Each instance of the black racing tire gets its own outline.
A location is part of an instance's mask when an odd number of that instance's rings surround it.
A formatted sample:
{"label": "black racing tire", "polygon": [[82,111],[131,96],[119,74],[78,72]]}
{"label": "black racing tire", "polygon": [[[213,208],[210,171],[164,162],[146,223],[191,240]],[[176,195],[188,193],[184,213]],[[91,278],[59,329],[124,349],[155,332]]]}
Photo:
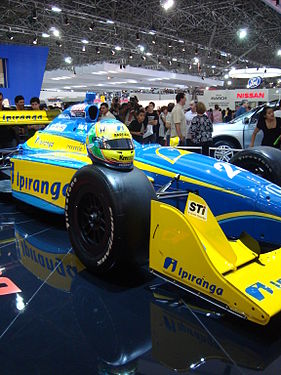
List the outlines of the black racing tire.
{"label": "black racing tire", "polygon": [[239,146],[238,148],[234,141],[227,139],[221,139],[217,140],[213,140],[215,141],[213,143],[217,150],[215,150],[213,155],[210,155],[217,159],[222,161],[229,162],[232,157],[233,157],[235,153],[232,149],[240,148]]}
{"label": "black racing tire", "polygon": [[67,192],[65,210],[66,224],[73,249],[80,260],[88,269],[97,274],[105,273],[114,268],[119,269],[124,267],[124,265],[143,264],[147,261],[148,255],[150,224],[150,205],[151,199],[156,199],[156,195],[152,185],[143,172],[135,168],[130,171],[121,171],[110,169],[104,166],[90,165],[79,169],[72,179]]}
{"label": "black racing tire", "polygon": [[260,176],[264,178],[269,181],[281,186],[281,151],[272,147],[264,146],[259,146],[257,147],[249,148],[239,152],[231,158],[230,163],[240,167]]}

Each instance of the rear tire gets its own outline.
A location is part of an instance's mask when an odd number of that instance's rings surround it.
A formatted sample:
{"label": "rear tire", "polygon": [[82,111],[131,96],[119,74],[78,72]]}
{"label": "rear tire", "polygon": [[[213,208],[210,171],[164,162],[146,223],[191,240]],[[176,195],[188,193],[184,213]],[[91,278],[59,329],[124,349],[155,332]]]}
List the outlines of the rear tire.
{"label": "rear tire", "polygon": [[150,222],[150,199],[156,199],[156,195],[151,184],[143,172],[135,168],[130,171],[119,171],[100,166],[89,165],[82,168],[75,174],[70,184],[66,197],[65,216],[71,243],[76,254],[85,266],[93,272],[99,274],[104,273],[113,268],[119,268],[129,264],[144,264],[148,257]]}
{"label": "rear tire", "polygon": [[271,182],[281,186],[281,151],[272,147],[266,146],[260,146],[243,150],[235,155],[229,162],[233,164],[247,170],[264,178]]}

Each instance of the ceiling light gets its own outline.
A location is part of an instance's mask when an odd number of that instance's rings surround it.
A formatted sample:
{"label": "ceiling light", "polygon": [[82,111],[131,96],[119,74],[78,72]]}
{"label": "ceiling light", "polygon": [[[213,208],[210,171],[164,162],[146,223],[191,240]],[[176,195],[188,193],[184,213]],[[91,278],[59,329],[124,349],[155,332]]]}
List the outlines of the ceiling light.
{"label": "ceiling light", "polygon": [[214,65],[210,66],[214,69],[216,68],[216,65]]}
{"label": "ceiling light", "polygon": [[13,40],[14,38],[14,37],[11,33],[7,33],[7,35],[8,39]]}
{"label": "ceiling light", "polygon": [[42,35],[43,38],[48,38],[51,36],[47,33],[43,32]]}
{"label": "ceiling light", "polygon": [[160,4],[166,11],[172,8],[174,4],[174,0],[160,0]]}
{"label": "ceiling light", "polygon": [[67,64],[71,64],[72,63],[72,59],[69,55],[68,57],[65,57],[64,60]]}
{"label": "ceiling light", "polygon": [[172,61],[177,62],[177,58],[172,58]]}
{"label": "ceiling light", "polygon": [[107,20],[106,23],[109,24],[114,24],[114,21],[110,20]]}
{"label": "ceiling light", "polygon": [[141,59],[145,61],[146,60],[146,56],[142,55],[141,58]]}
{"label": "ceiling light", "polygon": [[148,52],[147,51],[146,56],[152,56],[152,53]]}
{"label": "ceiling light", "polygon": [[170,59],[168,62],[169,65],[172,65],[172,61]]}
{"label": "ceiling light", "polygon": [[280,48],[277,52],[277,55],[280,56],[281,56],[281,50]]}
{"label": "ceiling light", "polygon": [[156,34],[156,30],[152,29],[154,30],[149,31],[150,36],[151,35],[155,35]]}
{"label": "ceiling light", "polygon": [[37,20],[37,11],[35,7],[32,11],[32,18],[33,20]]}
{"label": "ceiling light", "polygon": [[96,53],[98,54],[102,53],[101,52],[99,47],[96,47]]}
{"label": "ceiling light", "polygon": [[59,13],[63,10],[62,9],[56,6],[52,6],[51,10],[54,12]]}
{"label": "ceiling light", "polygon": [[224,77],[226,79],[230,78],[229,77],[229,74],[225,74]]}
{"label": "ceiling light", "polygon": [[152,44],[156,44],[156,39],[153,39],[152,42]]}
{"label": "ceiling light", "polygon": [[113,57],[116,53],[114,50],[111,50],[111,54]]}
{"label": "ceiling light", "polygon": [[130,52],[129,59],[132,59],[133,57],[132,52],[131,54]]}
{"label": "ceiling light", "polygon": [[140,39],[140,34],[138,33],[136,33],[136,40],[139,41]]}
{"label": "ceiling light", "polygon": [[158,64],[161,65],[162,63],[160,59],[158,57]]}
{"label": "ceiling light", "polygon": [[94,22],[92,22],[89,26],[89,30],[92,31],[93,31],[93,30],[95,26]]}
{"label": "ceiling light", "polygon": [[37,45],[38,41],[38,40],[37,36],[35,36],[32,43],[35,45]]}
{"label": "ceiling light", "polygon": [[116,46],[115,49],[115,50],[120,51],[121,51],[122,48],[120,46]]}
{"label": "ceiling light", "polygon": [[227,85],[229,86],[232,85],[232,81],[228,80],[230,81],[227,81]]}
{"label": "ceiling light", "polygon": [[238,36],[240,39],[244,39],[247,35],[247,30],[245,29],[240,29],[238,32]]}
{"label": "ceiling light", "polygon": [[62,47],[62,43],[60,41],[56,41],[56,45],[59,47]]}
{"label": "ceiling light", "polygon": [[180,39],[177,41],[180,43],[184,43],[184,40]]}
{"label": "ceiling light", "polygon": [[199,58],[197,57],[194,58],[194,63],[197,64],[199,63]]}
{"label": "ceiling light", "polygon": [[186,50],[184,46],[182,49],[182,52],[185,52]]}
{"label": "ceiling light", "polygon": [[86,39],[82,39],[81,42],[84,44],[88,44],[90,42]]}
{"label": "ceiling light", "polygon": [[51,27],[50,30],[53,34],[55,37],[59,37],[60,33],[58,29],[54,27]]}
{"label": "ceiling light", "polygon": [[172,44],[173,43],[169,42],[168,47],[171,48],[172,48]]}
{"label": "ceiling light", "polygon": [[82,52],[85,52],[86,50],[86,46],[84,44],[82,47]]}

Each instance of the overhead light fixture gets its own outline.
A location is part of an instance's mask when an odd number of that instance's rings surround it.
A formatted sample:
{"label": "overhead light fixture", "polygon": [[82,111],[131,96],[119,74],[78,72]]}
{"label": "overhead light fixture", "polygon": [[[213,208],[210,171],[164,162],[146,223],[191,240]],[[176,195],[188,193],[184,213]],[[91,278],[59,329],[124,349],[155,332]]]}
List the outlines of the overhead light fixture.
{"label": "overhead light fixture", "polygon": [[132,59],[133,57],[132,52],[131,54],[130,52],[129,59]]}
{"label": "overhead light fixture", "polygon": [[42,35],[43,38],[48,38],[51,36],[47,33],[43,32]]}
{"label": "overhead light fixture", "polygon": [[38,40],[37,36],[35,36],[32,43],[35,45],[37,45],[38,41]]}
{"label": "overhead light fixture", "polygon": [[123,49],[119,46],[116,46],[115,49],[117,51],[121,51]]}
{"label": "overhead light fixture", "polygon": [[156,38],[152,39],[152,44],[156,44],[156,39],[154,39]]}
{"label": "overhead light fixture", "polygon": [[60,31],[55,27],[51,27],[50,30],[53,34],[55,37],[59,37],[60,33]]}
{"label": "overhead light fixture", "polygon": [[102,53],[101,52],[99,47],[96,47],[96,53],[98,54]]}
{"label": "overhead light fixture", "polygon": [[88,44],[90,42],[86,39],[82,39],[81,42],[84,44]]}
{"label": "overhead light fixture", "polygon": [[37,20],[37,11],[35,7],[32,11],[31,15],[33,20]]}
{"label": "overhead light fixture", "polygon": [[106,23],[109,24],[114,24],[114,21],[110,20],[107,20]]}
{"label": "overhead light fixture", "polygon": [[71,25],[70,24],[69,18],[66,16],[64,18],[64,24],[67,26]]}
{"label": "overhead light fixture", "polygon": [[198,55],[198,48],[196,48],[195,51],[195,55]]}
{"label": "overhead light fixture", "polygon": [[173,57],[175,58],[172,58],[172,61],[177,62],[177,58]]}
{"label": "overhead light fixture", "polygon": [[277,52],[277,55],[280,56],[281,56],[281,50],[280,48]]}
{"label": "overhead light fixture", "polygon": [[247,35],[247,29],[243,28],[245,29],[242,29],[238,30],[238,36],[240,40],[245,39],[245,38]]}
{"label": "overhead light fixture", "polygon": [[94,27],[95,27],[95,23],[93,21],[89,26],[89,30],[92,31],[93,31]]}
{"label": "overhead light fixture", "polygon": [[184,40],[180,39],[179,38],[178,42],[183,44],[184,42]]}
{"label": "overhead light fixture", "polygon": [[141,52],[144,52],[145,48],[144,46],[140,45],[139,44],[139,48]]}
{"label": "overhead light fixture", "polygon": [[145,61],[146,60],[146,56],[142,55],[141,58],[141,59]]}
{"label": "overhead light fixture", "polygon": [[158,59],[158,64],[161,65],[162,63],[159,57]]}
{"label": "overhead light fixture", "polygon": [[54,12],[59,13],[63,10],[62,9],[56,6],[52,6],[51,10]]}
{"label": "overhead light fixture", "polygon": [[229,77],[229,74],[225,74],[224,77],[226,79],[230,78]]}
{"label": "overhead light fixture", "polygon": [[174,0],[160,0],[160,4],[166,11],[170,9],[174,6]]}
{"label": "overhead light fixture", "polygon": [[232,85],[232,81],[228,80],[230,81],[227,81],[227,85],[229,86]]}
{"label": "overhead light fixture", "polygon": [[146,55],[147,56],[152,56],[152,53],[151,52],[147,52]]}
{"label": "overhead light fixture", "polygon": [[67,64],[71,64],[72,62],[72,58],[69,56],[68,56],[64,58],[64,60]]}
{"label": "overhead light fixture", "polygon": [[136,40],[139,41],[140,41],[140,34],[138,33],[136,33]]}
{"label": "overhead light fixture", "polygon": [[7,33],[7,36],[9,40],[13,40],[14,38],[14,37],[11,33]]}
{"label": "overhead light fixture", "polygon": [[153,29],[149,31],[150,36],[151,35],[155,35],[157,33],[154,27]]}
{"label": "overhead light fixture", "polygon": [[197,64],[199,63],[199,58],[197,57],[194,58],[194,63]]}
{"label": "overhead light fixture", "polygon": [[168,62],[169,65],[172,65],[172,61],[170,59]]}
{"label": "overhead light fixture", "polygon": [[62,43],[60,41],[56,41],[56,45],[59,47],[62,47]]}
{"label": "overhead light fixture", "polygon": [[111,53],[111,54],[113,57],[116,53],[112,48]]}
{"label": "overhead light fixture", "polygon": [[185,52],[186,50],[184,46],[182,49],[182,52]]}
{"label": "overhead light fixture", "polygon": [[86,46],[84,44],[82,47],[82,52],[85,52],[86,50]]}
{"label": "overhead light fixture", "polygon": [[170,41],[168,44],[169,49],[170,48],[172,48],[172,43]]}

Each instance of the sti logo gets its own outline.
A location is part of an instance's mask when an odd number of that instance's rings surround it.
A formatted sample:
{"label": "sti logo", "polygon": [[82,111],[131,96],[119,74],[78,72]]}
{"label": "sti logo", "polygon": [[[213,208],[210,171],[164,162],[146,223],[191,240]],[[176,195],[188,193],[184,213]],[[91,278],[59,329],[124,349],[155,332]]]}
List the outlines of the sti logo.
{"label": "sti logo", "polygon": [[206,206],[195,202],[193,201],[188,201],[188,214],[189,214],[198,218],[202,220],[207,221],[207,212],[208,210]]}

